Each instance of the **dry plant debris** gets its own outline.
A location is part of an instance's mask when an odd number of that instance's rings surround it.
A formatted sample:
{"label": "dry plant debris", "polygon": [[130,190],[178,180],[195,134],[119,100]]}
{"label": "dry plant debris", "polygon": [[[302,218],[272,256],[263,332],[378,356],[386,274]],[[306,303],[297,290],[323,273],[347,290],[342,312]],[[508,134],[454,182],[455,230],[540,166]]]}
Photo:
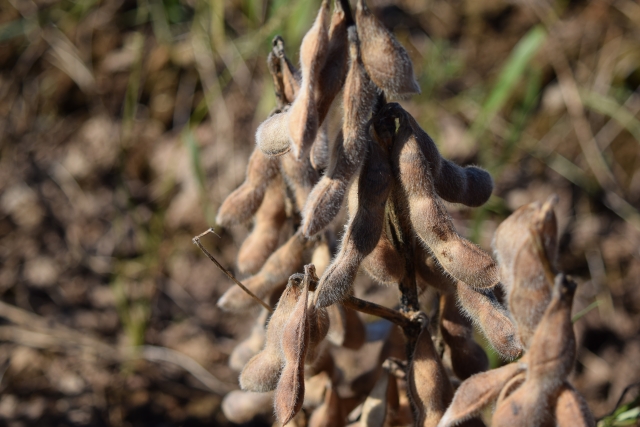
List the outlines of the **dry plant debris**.
{"label": "dry plant debris", "polygon": [[[278,301],[267,322],[260,316],[249,339],[239,345],[231,362],[238,370],[250,351],[256,352],[241,369],[240,386],[245,392],[228,397],[225,408],[231,419],[239,419],[238,410],[258,398],[253,393],[273,393],[273,408],[280,425],[343,425],[382,426],[408,423],[407,412],[418,426],[482,425],[481,410],[497,400],[491,425],[594,425],[592,414],[568,381],[575,359],[575,340],[570,316],[575,283],[556,270],[557,228],[553,207],[557,200],[523,206],[497,228],[494,244],[497,260],[458,233],[442,200],[477,207],[487,202],[493,190],[493,180],[487,171],[475,166],[461,167],[441,156],[433,140],[404,108],[386,99],[420,92],[408,54],[395,37],[376,19],[363,0],[358,0],[354,21],[348,2],[335,0],[331,19],[329,0],[324,0],[300,48],[300,71],[285,56],[283,38],[275,37],[268,59],[278,106],[256,132],[256,147],[247,167],[246,181],[223,202],[218,214],[218,224],[225,226],[255,217],[253,229],[242,245],[238,258],[239,270],[254,274],[243,281],[251,296],[238,287],[230,288],[217,303],[227,311],[253,310],[257,302]],[[345,384],[345,373],[331,346],[357,349],[365,344],[366,330],[352,310],[381,317],[398,325],[404,336],[404,351],[394,353],[391,333],[377,359],[372,359],[358,386]],[[400,292],[399,311],[354,297],[354,283],[361,266],[379,283],[398,286]],[[348,218],[335,254],[329,263],[322,262],[319,279],[313,264],[306,264],[303,275],[297,272],[317,250],[324,253],[336,238],[331,224],[344,205]],[[489,372],[486,352],[472,339],[474,323],[504,360],[521,359]],[[342,118],[333,142],[329,144],[327,113],[343,83]],[[438,314],[430,320],[417,298],[431,288],[437,292]],[[506,291],[507,308],[500,304],[492,291],[498,284]],[[286,219],[294,224],[288,236],[279,232]],[[277,240],[285,242],[274,251]]]}

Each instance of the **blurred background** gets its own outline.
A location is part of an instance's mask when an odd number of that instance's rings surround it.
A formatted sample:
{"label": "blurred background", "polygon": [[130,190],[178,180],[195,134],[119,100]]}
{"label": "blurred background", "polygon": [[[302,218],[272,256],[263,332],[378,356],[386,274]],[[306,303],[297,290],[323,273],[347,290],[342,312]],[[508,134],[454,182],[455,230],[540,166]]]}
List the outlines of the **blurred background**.
{"label": "blurred background", "polygon": [[[215,301],[231,284],[191,242],[191,238],[213,225],[219,236],[209,235],[204,242],[224,265],[231,267],[247,227],[222,230],[214,224],[215,212],[228,194],[242,182],[256,127],[276,104],[265,61],[275,34],[284,36],[289,57],[297,64],[297,47],[315,15],[319,1],[295,0],[3,0],[0,4],[0,416],[3,425],[192,426],[228,424],[220,410],[221,396],[237,387],[237,374],[227,367],[227,357],[237,342],[248,334],[253,319],[221,313]],[[620,406],[616,416],[601,425],[638,425],[637,388],[618,404],[624,388],[640,381],[640,4],[634,0],[555,1],[459,0],[369,0],[370,7],[410,52],[422,94],[402,102],[437,143],[444,156],[463,164],[475,163],[491,171],[497,187],[486,206],[476,209],[449,206],[460,232],[488,250],[495,227],[519,205],[559,195],[560,266],[580,283],[574,306],[579,351],[572,380],[599,419]]]}

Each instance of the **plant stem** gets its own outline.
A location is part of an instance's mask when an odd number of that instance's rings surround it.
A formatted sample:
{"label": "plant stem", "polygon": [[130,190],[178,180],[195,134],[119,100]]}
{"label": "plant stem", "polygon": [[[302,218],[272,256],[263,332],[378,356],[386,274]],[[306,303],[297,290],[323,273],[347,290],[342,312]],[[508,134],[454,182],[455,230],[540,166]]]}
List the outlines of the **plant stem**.
{"label": "plant stem", "polygon": [[349,295],[342,303],[344,306],[363,313],[372,315],[383,318],[399,326],[404,330],[414,329],[416,327],[416,323],[409,317],[405,314],[396,310],[392,309]]}
{"label": "plant stem", "polygon": [[270,306],[255,295],[252,291],[247,288],[238,280],[235,277],[231,272],[223,267],[204,247],[200,242],[200,238],[210,233],[214,233],[213,229],[209,228],[208,230],[194,237],[192,240],[210,260],[236,284],[249,295],[258,302],[270,312],[273,312],[273,310]]}

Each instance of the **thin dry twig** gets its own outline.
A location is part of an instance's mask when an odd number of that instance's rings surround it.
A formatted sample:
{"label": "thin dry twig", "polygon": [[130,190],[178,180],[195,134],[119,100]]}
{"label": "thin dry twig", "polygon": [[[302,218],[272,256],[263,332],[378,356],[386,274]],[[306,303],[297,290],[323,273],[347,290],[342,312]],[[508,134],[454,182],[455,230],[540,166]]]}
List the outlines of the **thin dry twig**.
{"label": "thin dry twig", "polygon": [[271,313],[274,310],[266,303],[259,298],[239,281],[235,277],[231,272],[223,267],[204,247],[200,242],[200,238],[210,233],[216,234],[212,228],[209,229],[195,237],[194,236],[192,240],[210,260],[236,284],[244,291],[250,296],[258,302]]}
{"label": "thin dry twig", "polygon": [[417,322],[408,317],[403,313],[356,297],[354,296],[350,295],[341,302],[344,306],[360,312],[383,318],[399,326],[404,330],[410,330],[416,327]]}

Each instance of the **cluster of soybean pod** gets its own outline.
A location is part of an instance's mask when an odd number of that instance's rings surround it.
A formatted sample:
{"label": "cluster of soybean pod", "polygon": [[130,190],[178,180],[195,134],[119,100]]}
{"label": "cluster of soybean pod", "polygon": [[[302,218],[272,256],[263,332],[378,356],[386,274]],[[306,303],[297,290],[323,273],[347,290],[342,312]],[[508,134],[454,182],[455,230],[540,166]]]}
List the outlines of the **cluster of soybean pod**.
{"label": "cluster of soybean pod", "polygon": [[[263,306],[250,336],[233,350],[229,365],[240,372],[240,391],[229,392],[222,405],[228,419],[240,423],[274,410],[278,426],[481,426],[490,419],[492,426],[595,426],[593,417],[583,399],[567,380],[575,361],[575,339],[570,317],[575,283],[556,269],[557,229],[553,200],[523,206],[499,226],[492,244],[497,260],[458,234],[442,200],[477,207],[488,201],[494,186],[490,175],[476,166],[461,167],[441,157],[434,142],[406,110],[389,100],[420,92],[407,51],[367,7],[365,0],[357,0],[354,18],[348,0],[336,0],[332,12],[329,0],[323,0],[315,21],[301,43],[299,70],[287,59],[283,38],[275,37],[268,59],[278,106],[256,131],[256,147],[249,160],[245,182],[224,201],[217,215],[218,226],[254,223],[238,253],[237,264],[245,288],[232,286],[217,303],[227,311],[255,313]],[[359,362],[357,350],[367,342],[366,328],[358,311],[386,318],[395,324],[370,366]],[[353,285],[361,266],[375,282],[400,288],[397,310],[354,297]],[[503,360],[514,361],[488,372],[488,357],[472,337],[474,324]],[[437,304],[423,311],[419,297],[435,289]],[[333,104],[341,116],[340,129],[333,133],[328,118]],[[348,218],[339,242],[336,231],[344,205]],[[499,302],[492,290],[498,284],[504,289],[506,307]],[[484,408],[493,404],[495,408],[490,416]],[[342,105],[334,101],[342,91]],[[355,378],[355,369],[367,370]]]}

